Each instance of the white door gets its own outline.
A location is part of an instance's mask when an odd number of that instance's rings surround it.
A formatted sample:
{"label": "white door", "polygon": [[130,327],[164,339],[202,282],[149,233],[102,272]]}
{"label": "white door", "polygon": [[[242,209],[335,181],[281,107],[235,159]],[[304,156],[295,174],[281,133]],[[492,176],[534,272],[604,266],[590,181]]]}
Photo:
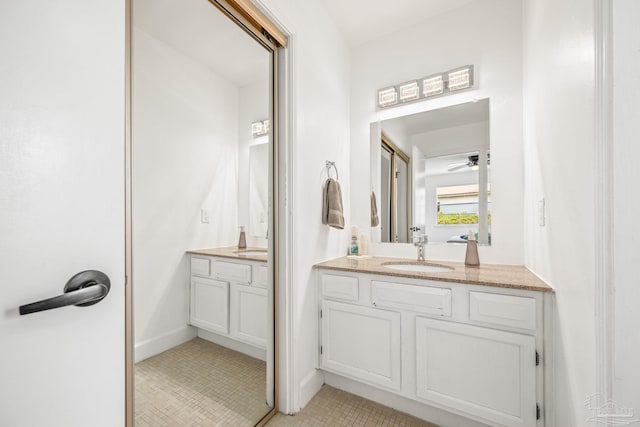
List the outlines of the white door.
{"label": "white door", "polygon": [[536,426],[535,340],[532,336],[451,322],[417,317],[416,322],[416,367],[417,397],[457,410],[465,414],[491,421],[493,425],[516,426]]}
{"label": "white door", "polygon": [[[30,426],[118,426],[124,424],[125,389],[124,326],[125,246],[124,209],[125,167],[125,1],[67,0],[8,0],[0,2],[0,426]],[[71,306],[20,316],[18,306],[61,294],[66,281],[78,272],[91,269],[103,271],[111,280],[111,291],[101,302],[87,307]]]}
{"label": "white door", "polygon": [[400,340],[400,313],[354,305],[323,300],[321,326],[322,330],[321,355],[321,368],[394,390],[401,390],[401,372],[400,359],[401,355]]}

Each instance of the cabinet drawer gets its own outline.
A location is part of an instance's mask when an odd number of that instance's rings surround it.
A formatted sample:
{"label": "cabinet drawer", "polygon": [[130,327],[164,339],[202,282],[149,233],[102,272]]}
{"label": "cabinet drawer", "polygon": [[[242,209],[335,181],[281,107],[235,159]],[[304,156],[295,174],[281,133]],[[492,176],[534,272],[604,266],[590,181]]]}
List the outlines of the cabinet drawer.
{"label": "cabinet drawer", "polygon": [[377,307],[385,307],[410,310],[412,311],[443,316],[451,316],[451,290],[445,288],[421,286],[410,285],[385,282],[372,281],[371,288],[371,303]]}
{"label": "cabinet drawer", "polygon": [[220,279],[242,283],[251,283],[251,265],[234,263],[216,260],[213,265],[214,277]]}
{"label": "cabinet drawer", "polygon": [[266,288],[268,287],[268,269],[266,265],[259,265],[254,267],[254,272],[255,276],[254,285],[259,287]]}
{"label": "cabinet drawer", "polygon": [[536,299],[529,297],[523,297],[508,295],[504,295],[472,291],[469,295],[469,314],[470,320],[480,322],[531,330],[536,330]]}
{"label": "cabinet drawer", "polygon": [[191,259],[191,274],[198,276],[211,277],[211,264],[212,260],[208,258],[203,258],[192,256]]}
{"label": "cabinet drawer", "polygon": [[327,274],[323,274],[321,278],[322,296],[327,298],[336,299],[347,301],[358,301],[359,297],[358,278],[354,277]]}

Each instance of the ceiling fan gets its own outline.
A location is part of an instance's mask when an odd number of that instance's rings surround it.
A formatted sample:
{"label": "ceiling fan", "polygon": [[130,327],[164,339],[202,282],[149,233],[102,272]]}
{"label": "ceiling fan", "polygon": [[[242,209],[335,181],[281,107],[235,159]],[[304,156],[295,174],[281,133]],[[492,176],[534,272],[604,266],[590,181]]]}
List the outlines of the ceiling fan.
{"label": "ceiling fan", "polygon": [[[447,171],[451,172],[466,168],[470,168],[473,170],[477,170],[479,166],[478,167],[479,159],[479,154],[474,154],[469,156],[468,157],[468,161],[466,162],[457,163],[449,164],[447,168]],[[487,165],[490,165],[490,156],[487,152]]]}

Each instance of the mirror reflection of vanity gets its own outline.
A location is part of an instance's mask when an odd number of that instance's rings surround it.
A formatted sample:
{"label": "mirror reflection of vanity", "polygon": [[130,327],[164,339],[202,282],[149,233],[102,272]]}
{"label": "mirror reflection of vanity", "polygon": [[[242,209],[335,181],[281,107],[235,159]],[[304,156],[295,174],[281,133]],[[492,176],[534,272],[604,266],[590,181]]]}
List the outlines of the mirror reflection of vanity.
{"label": "mirror reflection of vanity", "polygon": [[446,243],[455,244],[466,243],[470,230],[481,244],[491,244],[491,203],[490,166],[489,99],[481,99],[381,121],[371,124],[371,186],[377,200],[380,224],[372,229],[372,240],[377,243],[412,243],[416,236],[427,235],[429,243]]}

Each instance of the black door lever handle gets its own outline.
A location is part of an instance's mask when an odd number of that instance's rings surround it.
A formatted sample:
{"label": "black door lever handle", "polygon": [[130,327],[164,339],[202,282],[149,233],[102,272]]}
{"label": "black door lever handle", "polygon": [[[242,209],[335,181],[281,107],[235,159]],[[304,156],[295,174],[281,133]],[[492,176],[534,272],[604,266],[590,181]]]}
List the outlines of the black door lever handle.
{"label": "black door lever handle", "polygon": [[93,270],[87,270],[74,275],[67,283],[64,287],[64,293],[58,296],[20,306],[19,311],[20,315],[24,315],[66,306],[70,305],[81,306],[87,306],[95,304],[105,298],[110,289],[110,280],[107,275],[99,271]]}

